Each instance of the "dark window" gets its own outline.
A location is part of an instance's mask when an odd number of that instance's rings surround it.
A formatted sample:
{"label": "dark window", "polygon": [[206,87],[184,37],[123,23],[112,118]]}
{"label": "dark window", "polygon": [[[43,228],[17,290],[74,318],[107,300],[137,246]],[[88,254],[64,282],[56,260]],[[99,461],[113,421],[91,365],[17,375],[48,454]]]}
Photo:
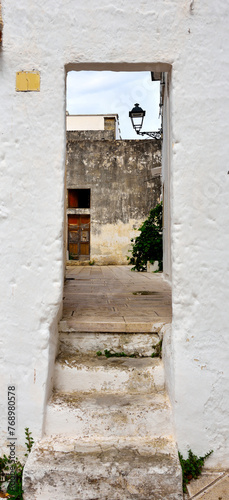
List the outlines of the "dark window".
{"label": "dark window", "polygon": [[90,208],[90,189],[69,189],[68,192],[68,207],[71,208]]}

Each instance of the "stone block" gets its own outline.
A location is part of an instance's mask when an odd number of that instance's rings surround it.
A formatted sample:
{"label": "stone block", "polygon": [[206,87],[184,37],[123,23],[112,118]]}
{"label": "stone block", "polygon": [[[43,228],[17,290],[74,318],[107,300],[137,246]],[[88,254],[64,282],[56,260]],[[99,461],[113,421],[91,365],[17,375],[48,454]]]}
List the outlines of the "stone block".
{"label": "stone block", "polygon": [[37,443],[33,449],[25,466],[23,483],[24,493],[23,500],[48,500],[56,498],[60,500],[111,500],[147,499],[158,500],[182,500],[181,471],[178,459],[176,447],[172,440],[159,438],[154,440],[145,441],[139,438],[135,440],[117,440],[115,444],[108,440],[81,440],[67,439],[56,437],[46,438]]}
{"label": "stone block", "polygon": [[165,393],[157,393],[149,395],[139,394],[132,395],[126,394],[122,395],[116,394],[86,394],[74,393],[69,395],[62,393],[55,393],[49,403],[47,409],[45,429],[46,435],[60,434],[74,436],[78,437],[83,436],[104,436],[113,437],[115,444],[117,437],[132,437],[145,436],[149,439],[153,437],[164,436],[171,436],[173,431],[171,421],[171,408],[167,397]]}
{"label": "stone block", "polygon": [[124,357],[118,358],[114,357],[108,358],[94,354],[93,356],[83,354],[73,355],[68,355],[64,353],[56,359],[54,378],[54,386],[55,390],[64,391],[68,393],[75,392],[90,392],[94,391],[126,393],[128,390],[129,394],[139,392],[144,393],[163,390],[164,386],[164,373],[162,361],[158,358],[132,358]]}

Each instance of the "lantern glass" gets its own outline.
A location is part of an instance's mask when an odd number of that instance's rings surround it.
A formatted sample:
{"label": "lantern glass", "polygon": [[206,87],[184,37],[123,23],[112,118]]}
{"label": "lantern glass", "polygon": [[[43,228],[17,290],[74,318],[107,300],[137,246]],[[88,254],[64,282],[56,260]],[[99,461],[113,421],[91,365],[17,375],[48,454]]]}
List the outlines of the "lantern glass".
{"label": "lantern glass", "polygon": [[129,116],[131,119],[132,125],[136,132],[138,133],[141,129],[142,127],[145,114],[145,111],[140,107],[138,103],[136,103],[133,109],[129,112]]}

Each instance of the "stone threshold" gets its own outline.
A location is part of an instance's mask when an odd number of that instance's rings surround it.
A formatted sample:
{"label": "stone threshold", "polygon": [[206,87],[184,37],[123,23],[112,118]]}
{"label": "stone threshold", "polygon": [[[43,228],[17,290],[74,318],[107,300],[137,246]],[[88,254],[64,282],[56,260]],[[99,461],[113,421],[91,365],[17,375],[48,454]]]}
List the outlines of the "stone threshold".
{"label": "stone threshold", "polygon": [[158,333],[165,325],[170,323],[170,318],[166,318],[161,322],[142,322],[132,321],[134,322],[117,321],[117,318],[114,322],[108,321],[93,321],[93,319],[90,321],[85,320],[85,321],[73,319],[62,319],[59,324],[59,332],[74,332],[91,333],[95,332],[108,333],[118,333],[116,332],[124,333]]}

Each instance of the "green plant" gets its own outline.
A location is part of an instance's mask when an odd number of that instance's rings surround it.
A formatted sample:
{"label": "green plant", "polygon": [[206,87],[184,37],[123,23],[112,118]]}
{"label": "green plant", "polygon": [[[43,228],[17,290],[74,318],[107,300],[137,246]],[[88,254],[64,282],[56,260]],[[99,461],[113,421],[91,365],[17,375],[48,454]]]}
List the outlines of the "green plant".
{"label": "green plant", "polygon": [[[23,500],[22,477],[24,466],[17,458],[13,461],[9,454],[8,458],[4,453],[3,457],[0,457],[0,492],[2,492],[2,487],[3,483],[7,483],[7,497],[16,500]],[[25,453],[25,457],[28,457],[28,454],[31,451],[34,441],[29,430],[29,428],[25,428],[25,444],[27,449],[27,453]]]}
{"label": "green plant", "polygon": [[7,497],[16,500],[21,500],[23,492],[22,487],[22,475],[24,466],[17,458],[13,462],[10,456],[3,455],[3,458],[0,458],[0,491],[2,491],[2,484],[6,482],[7,488]]}
{"label": "green plant", "polygon": [[132,245],[132,249],[128,251],[132,253],[132,257],[127,257],[129,264],[134,266],[132,270],[142,271],[146,271],[147,261],[149,261],[152,265],[155,261],[159,261],[158,262],[160,272],[162,269],[163,248],[162,225],[162,203],[161,203],[151,210],[148,218],[144,222],[139,229],[140,235],[135,238],[131,238]]}
{"label": "green plant", "polygon": [[189,448],[188,453],[188,458],[184,459],[181,453],[179,451],[178,453],[181,466],[182,470],[183,480],[183,491],[186,492],[187,490],[186,486],[190,481],[192,479],[197,479],[201,473],[204,463],[204,462],[208,456],[209,457],[213,452],[213,450],[212,450],[202,457],[197,457]]}
{"label": "green plant", "polygon": [[[132,354],[127,354],[123,352],[112,352],[109,350],[105,349],[104,351],[104,355],[108,358],[113,357],[125,357],[136,358],[137,356],[138,355],[134,353]],[[102,352],[101,351],[97,351],[97,356],[101,356],[102,354]]]}
{"label": "green plant", "polygon": [[127,354],[123,352],[115,352],[115,353],[108,350],[104,350],[104,353],[107,358],[112,357],[132,357],[130,358],[136,357],[136,354]]}
{"label": "green plant", "polygon": [[155,351],[151,356],[152,358],[157,357],[161,358],[162,356],[162,339],[154,346],[153,346],[155,350]]}
{"label": "green plant", "polygon": [[29,430],[29,428],[25,428],[25,434],[26,438],[25,439],[25,443],[27,450],[28,453],[25,453],[25,457],[28,457],[28,455],[31,451],[32,447],[34,443],[34,441],[32,437],[32,433]]}
{"label": "green plant", "polygon": [[11,463],[10,466],[9,471],[9,475],[8,477],[9,481],[7,489],[7,493],[11,496],[9,497],[16,500],[21,500],[23,497],[22,481],[22,477],[24,465],[16,458],[15,463]]}
{"label": "green plant", "polygon": [[95,260],[93,260],[91,261],[90,259],[89,264],[91,266],[93,266],[95,264]]}
{"label": "green plant", "polygon": [[9,459],[4,453],[3,457],[0,457],[0,491],[2,491],[1,486],[6,480],[6,475],[8,478],[9,472]]}

